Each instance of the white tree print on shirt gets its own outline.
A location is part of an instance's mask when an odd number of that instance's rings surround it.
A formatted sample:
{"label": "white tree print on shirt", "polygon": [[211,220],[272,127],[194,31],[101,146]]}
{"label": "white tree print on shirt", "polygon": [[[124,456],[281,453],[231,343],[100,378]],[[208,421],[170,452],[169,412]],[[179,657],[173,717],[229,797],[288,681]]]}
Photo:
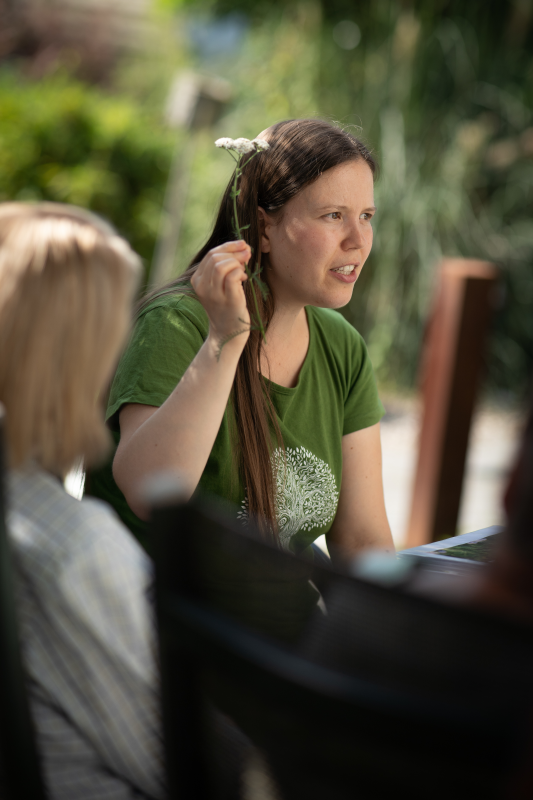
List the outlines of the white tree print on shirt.
{"label": "white tree print on shirt", "polygon": [[[290,540],[295,533],[323,527],[333,520],[337,508],[339,493],[337,489],[334,476],[328,464],[303,447],[286,448],[285,453],[279,447],[272,453],[271,460],[275,481],[275,498],[280,542],[284,550],[288,548]],[[242,504],[242,508],[237,517],[246,521],[248,517],[248,503],[246,498]]]}

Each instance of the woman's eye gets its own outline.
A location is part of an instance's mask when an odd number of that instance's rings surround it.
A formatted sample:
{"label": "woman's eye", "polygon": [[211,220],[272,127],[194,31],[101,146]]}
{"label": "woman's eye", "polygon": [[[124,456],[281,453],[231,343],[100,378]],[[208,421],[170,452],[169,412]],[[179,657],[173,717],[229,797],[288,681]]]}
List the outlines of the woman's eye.
{"label": "woman's eye", "polygon": [[341,213],[339,212],[331,212],[326,215],[326,216],[332,219],[333,219],[337,220],[341,218]]}
{"label": "woman's eye", "polygon": [[360,217],[366,221],[371,221],[373,216],[371,213],[365,212]]}

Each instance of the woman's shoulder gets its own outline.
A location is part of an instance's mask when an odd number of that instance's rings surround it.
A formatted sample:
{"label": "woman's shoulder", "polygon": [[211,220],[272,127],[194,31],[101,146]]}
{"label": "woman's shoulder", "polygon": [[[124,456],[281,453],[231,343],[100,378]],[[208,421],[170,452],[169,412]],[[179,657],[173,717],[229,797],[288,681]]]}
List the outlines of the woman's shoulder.
{"label": "woman's shoulder", "polygon": [[209,324],[206,312],[195,297],[175,292],[155,297],[141,310],[128,343],[117,367],[109,395],[106,417],[113,429],[118,430],[117,413],[124,404],[132,403],[159,406],[166,400],[177,384],[208,336]]}
{"label": "woman's shoulder", "polygon": [[125,555],[130,549],[139,547],[129,532],[107,504],[93,498],[80,500],[69,495],[59,479],[38,467],[30,467],[22,470],[11,470],[8,475],[8,524],[10,536],[18,552],[33,563],[48,564],[55,569],[62,563],[71,561],[75,553],[91,550],[101,542],[106,552],[116,554],[118,550]]}
{"label": "woman's shoulder", "polygon": [[364,340],[360,333],[345,318],[340,312],[334,309],[320,308],[312,306],[308,306],[308,319],[313,328],[317,329],[332,346],[338,346],[344,344],[352,348],[355,346],[360,349],[365,349]]}
{"label": "woman's shoulder", "polygon": [[313,345],[312,351],[314,360],[330,369],[334,368],[342,376],[344,380],[351,384],[356,377],[372,372],[372,367],[366,343],[360,333],[337,310],[312,307],[308,307],[311,341]]}
{"label": "woman's shoulder", "polygon": [[340,389],[344,405],[343,435],[374,425],[383,417],[384,410],[378,395],[376,380],[367,347],[361,335],[341,314],[334,310],[317,308],[312,308],[310,317],[315,343],[314,353],[315,363],[321,366]]}
{"label": "woman's shoulder", "polygon": [[137,315],[137,323],[142,320],[144,324],[150,324],[162,320],[167,320],[170,324],[178,322],[188,322],[196,327],[203,335],[207,335],[209,324],[207,314],[198,299],[192,294],[177,292],[171,292],[155,297],[142,308]]}
{"label": "woman's shoulder", "polygon": [[[144,627],[138,628],[139,621],[146,613],[146,593],[153,579],[153,567],[148,555],[107,505],[97,500],[79,500],[67,494],[60,480],[39,468],[31,470],[11,471],[8,477],[8,504],[7,527],[14,557],[14,568],[25,614],[27,637],[33,637],[45,625],[44,630],[61,630],[62,634],[52,646],[62,655],[74,652],[80,639],[90,638],[99,643],[91,654],[97,659],[100,646],[105,645],[105,652],[117,653],[122,646],[136,659],[143,644]],[[34,662],[36,670],[41,668],[41,660],[36,650]]]}

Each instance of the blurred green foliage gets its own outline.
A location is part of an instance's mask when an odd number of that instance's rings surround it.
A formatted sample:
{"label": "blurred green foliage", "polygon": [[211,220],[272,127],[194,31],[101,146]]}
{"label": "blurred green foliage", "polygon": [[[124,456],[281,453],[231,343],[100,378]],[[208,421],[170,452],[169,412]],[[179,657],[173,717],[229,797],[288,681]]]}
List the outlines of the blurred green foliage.
{"label": "blurred green foliage", "polygon": [[62,70],[38,81],[26,79],[18,71],[5,67],[0,72],[0,200],[46,200],[71,203],[89,208],[107,218],[130,242],[146,263],[150,262],[159,224],[160,210],[175,139],[164,127],[157,114],[147,113],[131,97],[114,95],[84,84]]}

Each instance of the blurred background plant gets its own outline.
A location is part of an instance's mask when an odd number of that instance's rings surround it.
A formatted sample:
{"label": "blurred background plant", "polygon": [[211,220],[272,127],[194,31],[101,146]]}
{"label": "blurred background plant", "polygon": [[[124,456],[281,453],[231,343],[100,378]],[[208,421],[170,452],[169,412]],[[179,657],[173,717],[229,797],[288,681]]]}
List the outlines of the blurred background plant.
{"label": "blurred background plant", "polygon": [[[376,0],[366,4],[345,0],[255,0],[156,0],[116,1],[84,0],[83,7],[95,6],[94,25],[75,26],[76,36],[57,26],[43,25],[43,8],[75,8],[77,0],[24,0],[25,18],[3,0],[5,19],[0,76],[0,191],[2,199],[45,198],[85,204],[112,220],[144,258],[149,269],[156,240],[165,185],[174,153],[186,148],[187,132],[170,128],[165,121],[166,99],[175,73],[186,68],[228,80],[233,98],[212,130],[195,132],[190,168],[192,174],[174,265],[175,273],[183,269],[206,238],[231,167],[212,144],[220,136],[252,138],[274,121],[293,116],[322,116],[346,124],[372,146],[382,167],[378,184],[374,250],[345,314],[366,337],[381,384],[392,388],[413,387],[438,260],[443,254],[485,258],[499,264],[503,278],[487,357],[489,390],[505,399],[524,393],[533,362],[533,0],[404,0]],[[110,24],[109,9],[115,7],[123,22]]]}
{"label": "blurred background plant", "polygon": [[[110,220],[129,241],[149,267],[159,226],[161,205],[176,137],[163,122],[161,111],[166,89],[156,91],[162,63],[144,51],[144,44],[112,37],[106,24],[118,22],[106,13],[102,16],[98,7],[81,20],[76,15],[71,20],[60,4],[22,0],[14,12],[4,1],[0,23],[3,59],[0,65],[0,200],[47,200],[78,204],[93,210]],[[163,86],[167,84],[166,71],[171,67],[166,61],[163,65]],[[144,69],[144,80],[139,79],[141,64]]]}
{"label": "blurred background plant", "polygon": [[160,208],[173,144],[168,134],[128,98],[110,98],[73,78],[62,70],[37,82],[23,78],[13,70],[0,73],[0,200],[48,200],[72,203],[92,209],[113,222],[149,265],[159,224]]}

